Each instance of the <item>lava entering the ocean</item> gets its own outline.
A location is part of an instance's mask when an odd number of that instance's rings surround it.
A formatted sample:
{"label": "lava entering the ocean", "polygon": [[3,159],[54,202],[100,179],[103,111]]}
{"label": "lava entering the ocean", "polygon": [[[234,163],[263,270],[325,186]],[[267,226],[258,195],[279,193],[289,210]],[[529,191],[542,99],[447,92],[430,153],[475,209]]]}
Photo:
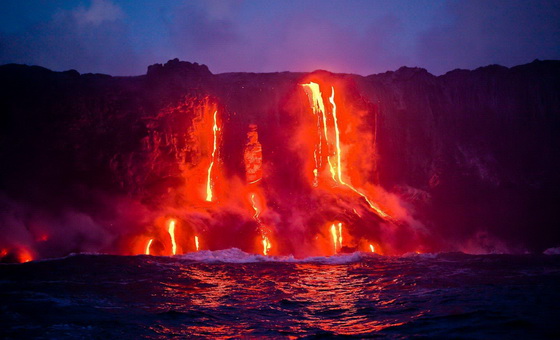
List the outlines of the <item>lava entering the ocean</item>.
{"label": "lava entering the ocean", "polygon": [[175,220],[170,220],[169,223],[168,232],[171,240],[172,246],[172,255],[176,255],[177,253],[177,246],[175,236]]}
{"label": "lava entering the ocean", "polygon": [[[320,115],[321,119],[317,121],[318,132],[317,132],[319,143],[317,146],[320,150],[315,150],[314,156],[316,167],[313,171],[315,177],[314,186],[317,186],[318,180],[317,176],[320,170],[323,143],[322,141],[324,137],[324,148],[326,148],[326,156],[332,180],[348,188],[365,199],[369,206],[373,210],[381,217],[385,219],[391,217],[375,204],[362,192],[343,180],[341,156],[342,152],[340,144],[340,133],[337,116],[337,108],[335,100],[335,88],[331,87],[331,95],[328,99],[332,106],[330,112],[330,117],[329,121],[332,121],[332,125],[327,123],[327,111],[324,104],[320,87],[317,83],[311,82],[302,86],[308,95],[314,115]],[[329,142],[329,136],[333,133],[329,131],[334,129],[335,143]],[[331,158],[335,158],[334,162]],[[319,162],[316,158],[319,157]]]}
{"label": "lava entering the ocean", "polygon": [[[115,246],[109,245],[99,251],[127,254],[176,255],[202,250],[200,242],[204,239],[204,250],[214,250],[235,247],[245,251],[265,255],[292,255],[300,257],[362,251],[392,254],[410,250],[400,240],[414,238],[414,231],[406,225],[407,212],[396,195],[390,194],[375,185],[373,172],[377,162],[370,108],[353,95],[344,94],[348,84],[331,78],[315,76],[294,83],[292,89],[278,105],[278,119],[272,119],[265,114],[246,116],[220,101],[220,96],[194,94],[184,97],[177,105],[164,108],[154,117],[146,119],[147,134],[142,141],[142,150],[130,156],[121,183],[130,186],[138,222],[134,227],[133,217],[126,217],[131,230],[119,237]],[[42,230],[37,232],[36,242],[49,243],[54,239]],[[22,255],[18,257],[23,261],[31,257]]]}
{"label": "lava entering the ocean", "polygon": [[217,134],[219,130],[217,123],[217,111],[215,111],[213,115],[213,124],[212,128],[213,136],[213,144],[210,164],[208,168],[207,182],[206,189],[206,201],[213,201],[212,176],[212,171],[214,164],[216,160],[217,138]]}

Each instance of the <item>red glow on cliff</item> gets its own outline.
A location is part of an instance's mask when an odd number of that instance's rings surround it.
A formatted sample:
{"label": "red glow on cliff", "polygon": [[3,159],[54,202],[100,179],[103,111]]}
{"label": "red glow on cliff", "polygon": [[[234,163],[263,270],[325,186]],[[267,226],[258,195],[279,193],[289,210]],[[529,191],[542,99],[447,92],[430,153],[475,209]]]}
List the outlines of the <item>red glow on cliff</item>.
{"label": "red glow on cliff", "polygon": [[[325,256],[356,251],[392,254],[404,252],[418,245],[401,242],[405,237],[401,221],[409,215],[396,195],[388,193],[375,184],[375,170],[378,160],[374,142],[377,120],[370,117],[375,114],[350,91],[346,82],[327,77],[315,75],[294,83],[292,91],[279,111],[278,122],[259,116],[241,119],[218,99],[207,96],[186,97],[176,105],[162,109],[156,117],[147,119],[147,135],[143,140],[143,155],[130,158],[128,177],[122,178],[122,182],[135,181],[139,209],[134,211],[126,222],[132,226],[118,241],[116,246],[104,248],[104,252],[161,256],[178,255],[201,250],[215,250],[235,247],[245,251],[264,255]],[[35,242],[49,243],[55,238],[41,231]]]}
{"label": "red glow on cliff", "polygon": [[[157,218],[148,235],[142,239],[145,254],[176,254],[200,250],[200,238],[205,239],[205,248],[210,250],[232,247],[265,255],[295,253],[299,256],[326,255],[355,251],[379,252],[370,240],[381,243],[384,237],[393,238],[399,227],[395,222],[406,212],[399,204],[398,200],[375,186],[368,174],[376,163],[375,145],[371,143],[373,129],[367,128],[363,108],[357,107],[344,93],[345,84],[314,77],[301,82],[294,90],[293,100],[299,111],[299,116],[291,118],[298,122],[294,129],[280,134],[276,131],[261,130],[257,124],[230,127],[232,115],[207,98],[192,108],[195,113],[191,123],[186,121],[184,144],[179,136],[170,140],[182,156],[177,159],[184,184],[161,196],[159,207],[162,216],[175,216],[162,228],[161,216]],[[301,160],[301,166],[292,168],[288,173],[266,156],[270,155],[295,153]],[[307,197],[317,207],[311,210],[295,201],[299,191],[308,192]],[[282,136],[270,150],[260,142],[261,133],[270,140],[271,136]],[[239,166],[229,160],[241,153],[243,172],[236,174],[230,168]],[[284,183],[291,183],[297,178],[309,179],[287,192],[283,191]],[[243,135],[231,129],[244,129],[245,141],[226,139],[233,134]],[[234,218],[223,225],[220,218]]]}

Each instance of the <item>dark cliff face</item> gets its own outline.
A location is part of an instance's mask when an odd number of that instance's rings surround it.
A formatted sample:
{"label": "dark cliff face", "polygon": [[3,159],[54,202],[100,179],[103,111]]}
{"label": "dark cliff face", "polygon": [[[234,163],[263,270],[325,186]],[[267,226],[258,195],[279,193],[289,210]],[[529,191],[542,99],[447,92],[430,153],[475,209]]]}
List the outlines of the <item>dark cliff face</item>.
{"label": "dark cliff face", "polygon": [[[196,162],[197,152],[184,135],[194,124],[192,117],[206,100],[213,100],[225,114],[221,155],[224,171],[231,176],[244,176],[243,152],[248,125],[257,124],[271,184],[277,178],[289,178],[274,190],[279,195],[287,195],[307,205],[301,177],[285,175],[303,169],[296,152],[287,152],[284,142],[294,130],[305,110],[294,103],[299,84],[309,74],[289,73],[252,74],[248,73],[212,74],[206,66],[173,60],[164,65],[149,66],[147,76],[115,77],[71,71],[56,73],[43,68],[18,65],[0,65],[0,201],[2,205],[0,227],[6,231],[0,238],[3,244],[18,242],[26,232],[46,223],[60,224],[64,230],[71,230],[76,222],[67,216],[69,211],[88,218],[92,226],[67,232],[70,246],[56,251],[38,249],[44,257],[72,251],[100,251],[108,248],[122,236],[150,223],[141,211],[156,207],[168,193],[183,182],[180,163]],[[370,181],[397,195],[409,205],[415,219],[427,230],[433,250],[465,249],[452,246],[473,241],[486,250],[502,250],[498,244],[507,244],[510,250],[540,251],[560,244],[559,222],[556,205],[560,190],[560,140],[558,136],[560,111],[560,61],[536,61],[530,64],[509,68],[490,66],[470,71],[457,69],[437,78],[422,69],[408,68],[367,77],[319,72],[346,85],[345,99],[364,112],[365,128],[371,128],[378,159],[369,172]],[[122,201],[144,206],[133,213],[122,212]],[[272,199],[279,213],[290,210],[279,201]],[[127,225],[112,234],[114,224]],[[96,228],[101,236],[91,237],[91,230]]]}
{"label": "dark cliff face", "polygon": [[[437,78],[420,69],[401,69],[393,73],[367,77],[370,82],[369,95],[379,100],[384,121],[380,143],[381,162],[380,166],[381,180],[384,185],[407,185],[427,191],[431,198],[429,206],[426,210],[427,218],[435,223],[440,235],[465,237],[475,229],[487,230],[503,239],[514,240],[535,249],[558,243],[559,225],[554,202],[558,192],[559,139],[560,89],[560,62],[535,62],[509,69],[499,66],[488,66],[471,71],[455,70]],[[387,173],[382,169],[393,169]]]}

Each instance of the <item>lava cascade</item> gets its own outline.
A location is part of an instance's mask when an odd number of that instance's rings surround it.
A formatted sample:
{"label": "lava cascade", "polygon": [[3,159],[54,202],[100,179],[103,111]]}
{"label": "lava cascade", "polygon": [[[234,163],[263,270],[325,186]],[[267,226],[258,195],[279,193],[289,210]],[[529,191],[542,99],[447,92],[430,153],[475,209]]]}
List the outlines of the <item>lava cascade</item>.
{"label": "lava cascade", "polygon": [[[123,254],[176,255],[200,250],[200,241],[204,239],[204,248],[211,250],[236,247],[245,251],[265,255],[294,255],[298,257],[335,254],[356,251],[373,251],[371,241],[375,241],[377,253],[403,253],[398,237],[414,238],[415,232],[402,217],[409,216],[397,198],[375,185],[371,175],[372,164],[376,162],[375,146],[371,143],[375,129],[366,118],[371,113],[353,102],[353,97],[344,95],[345,83],[315,78],[301,80],[285,100],[283,111],[289,124],[272,131],[267,128],[271,122],[256,118],[248,122],[242,120],[216,97],[205,95],[185,96],[178,105],[162,109],[156,117],[147,120],[148,135],[144,140],[143,163],[129,164],[127,175],[134,178],[145,178],[144,182],[134,184],[138,199],[144,210],[141,223],[130,232],[120,237],[110,252]],[[130,183],[132,178],[123,178],[122,183]],[[245,133],[245,138],[231,138]],[[20,254],[31,253],[21,249]],[[30,257],[21,255],[22,261]]]}
{"label": "lava cascade", "polygon": [[[311,150],[311,157],[301,157],[303,167],[294,166],[293,173],[279,173],[273,162],[266,159],[267,149],[259,140],[259,128],[255,122],[245,126],[246,136],[244,144],[238,143],[242,150],[243,173],[226,175],[229,165],[227,150],[232,150],[231,146],[218,143],[220,134],[227,133],[232,117],[224,109],[223,126],[219,127],[217,105],[207,100],[201,110],[203,124],[194,122],[190,134],[197,137],[189,140],[200,143],[200,147],[191,147],[200,158],[207,158],[199,164],[207,164],[205,181],[206,191],[201,193],[191,186],[182,187],[183,196],[188,197],[185,206],[167,207],[166,215],[181,220],[182,234],[192,234],[194,245],[189,251],[199,251],[198,234],[211,244],[216,244],[217,228],[236,229],[228,245],[264,255],[295,253],[300,256],[319,255],[328,255],[359,250],[371,252],[373,247],[369,240],[373,239],[380,245],[384,236],[395,234],[395,230],[405,226],[382,209],[379,204],[373,202],[374,187],[367,176],[368,169],[363,169],[359,166],[376,160],[355,161],[361,157],[374,157],[371,145],[363,145],[359,142],[371,140],[371,133],[364,129],[362,119],[351,110],[352,105],[337,102],[335,85],[320,85],[320,81],[300,82],[294,90],[293,100],[297,103],[300,109],[290,113],[294,116],[302,115],[294,129],[286,131],[283,139],[269,146],[272,150],[267,154],[292,152],[300,146],[296,153],[301,156]],[[317,211],[307,211],[280,193],[284,182],[292,178],[302,178],[306,180],[297,188],[307,192]],[[213,216],[221,212],[227,216],[235,215],[236,223],[232,226],[219,227],[211,224],[216,222]],[[183,156],[182,167],[192,169],[184,173],[186,183],[196,183],[196,164],[191,164]],[[305,225],[294,226],[293,220],[283,218],[286,207],[301,220],[305,220]],[[354,181],[371,189],[371,193],[355,188]],[[199,228],[186,227],[200,221],[201,216],[207,217]],[[171,249],[165,253],[175,254],[177,246],[172,242]],[[387,243],[385,252],[391,253],[391,245]],[[226,171],[217,172],[214,167],[220,167]],[[308,168],[312,168],[309,174],[302,173]],[[223,195],[216,194],[221,188]],[[297,239],[298,233],[302,239]]]}

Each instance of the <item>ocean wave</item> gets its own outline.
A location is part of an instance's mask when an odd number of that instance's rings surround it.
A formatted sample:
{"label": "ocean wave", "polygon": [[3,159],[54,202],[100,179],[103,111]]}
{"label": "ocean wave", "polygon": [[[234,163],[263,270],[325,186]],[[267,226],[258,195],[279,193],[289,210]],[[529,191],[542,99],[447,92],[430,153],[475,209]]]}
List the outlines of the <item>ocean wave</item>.
{"label": "ocean wave", "polygon": [[[302,258],[297,258],[292,255],[274,256],[268,256],[245,252],[237,248],[231,248],[219,250],[204,250],[171,256],[158,256],[141,254],[132,256],[155,258],[169,258],[195,262],[210,263],[266,263],[271,262],[294,263],[311,263],[334,264],[342,264],[353,263],[368,259],[381,258],[396,258],[420,260],[439,260],[443,261],[450,260],[454,261],[458,259],[480,256],[461,252],[422,253],[412,252],[399,255],[382,255],[375,253],[357,251],[352,253],[345,253],[327,256],[313,256]],[[126,257],[129,255],[122,255],[103,253],[85,252],[83,253],[72,253],[66,256],[61,257],[37,259],[26,263],[0,263],[0,265],[23,265],[31,263],[58,261],[63,261],[70,258],[83,256],[92,257],[102,257],[107,256]],[[560,247],[546,249],[542,254],[549,255],[560,255]]]}
{"label": "ocean wave", "polygon": [[331,256],[321,256],[309,257],[301,259],[297,259],[293,255],[287,256],[267,256],[256,254],[247,253],[237,248],[231,248],[217,251],[206,250],[180,255],[173,256],[177,259],[209,263],[251,263],[272,262],[295,263],[314,263],[337,264],[342,264],[358,262],[365,258],[379,255],[369,253],[357,252],[345,254],[339,254]]}
{"label": "ocean wave", "polygon": [[401,256],[401,257],[406,258],[413,258],[428,259],[432,259],[436,258],[441,254],[446,254],[444,253],[421,253],[413,252],[409,252],[402,255]]}

